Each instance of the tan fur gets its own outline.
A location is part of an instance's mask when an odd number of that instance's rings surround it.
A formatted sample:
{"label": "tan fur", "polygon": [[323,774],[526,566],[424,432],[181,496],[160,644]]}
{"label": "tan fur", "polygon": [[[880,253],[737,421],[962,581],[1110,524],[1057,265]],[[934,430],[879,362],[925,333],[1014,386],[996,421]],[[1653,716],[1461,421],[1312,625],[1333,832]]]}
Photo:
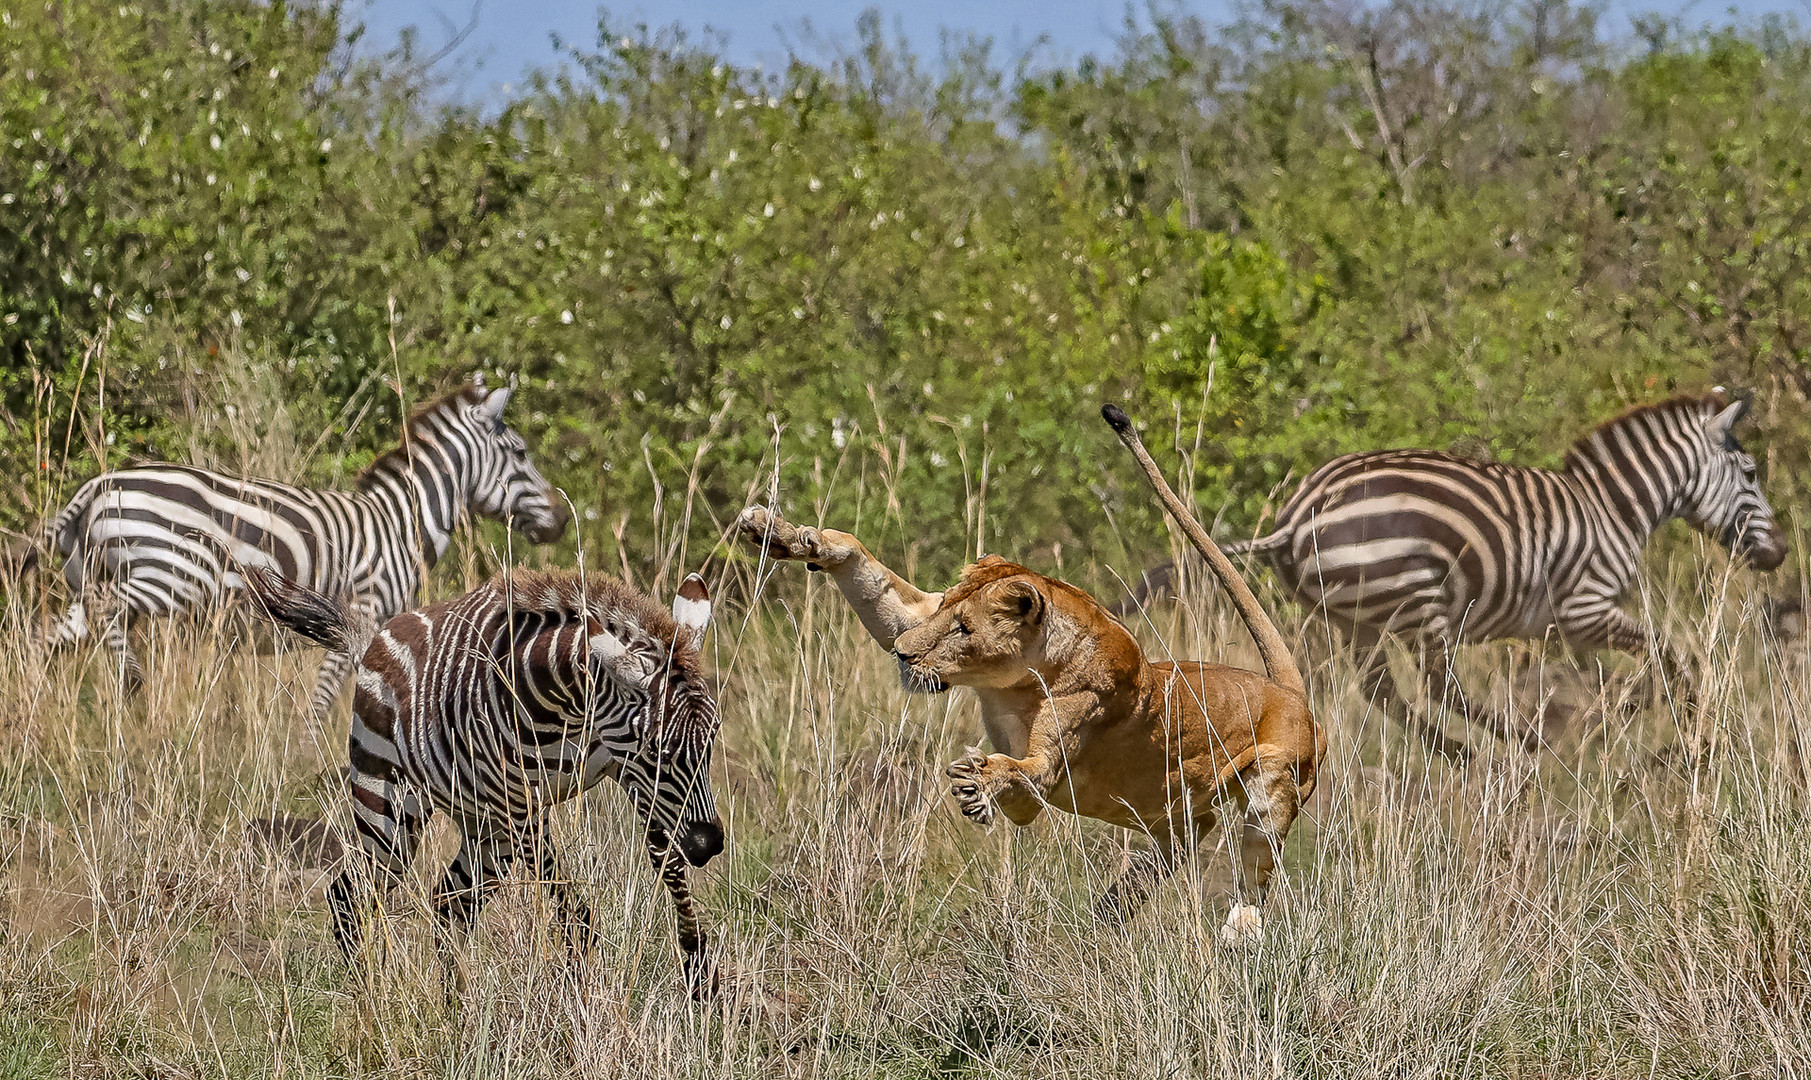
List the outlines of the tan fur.
{"label": "tan fur", "polygon": [[[1193,841],[1211,830],[1220,804],[1231,800],[1245,811],[1238,864],[1240,901],[1260,903],[1284,838],[1302,801],[1312,792],[1325,741],[1300,692],[1251,671],[1202,662],[1150,662],[1127,629],[1082,590],[990,555],[974,565],[945,593],[923,593],[875,559],[853,536],[838,531],[795,527],[764,507],[749,507],[737,520],[737,533],[749,549],[777,559],[801,561],[830,575],[874,638],[898,656],[907,687],[930,689],[969,685],[979,696],[982,721],[996,754],[968,756],[948,767],[953,794],[967,816],[986,824],[997,808],[1018,825],[1031,824],[1047,805],[1147,833],[1156,840],[1157,852],[1138,861],[1101,899],[1100,915],[1117,921],[1132,912]],[[1255,921],[1255,910],[1236,905],[1229,930],[1247,931]]]}

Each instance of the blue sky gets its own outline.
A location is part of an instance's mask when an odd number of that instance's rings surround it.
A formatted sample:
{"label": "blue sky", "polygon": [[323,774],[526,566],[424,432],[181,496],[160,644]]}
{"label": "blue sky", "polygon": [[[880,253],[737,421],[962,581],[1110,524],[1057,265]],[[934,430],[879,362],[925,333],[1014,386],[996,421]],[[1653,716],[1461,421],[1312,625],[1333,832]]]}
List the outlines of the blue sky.
{"label": "blue sky", "polygon": [[[728,34],[728,56],[740,62],[761,62],[771,69],[784,65],[789,40],[808,58],[824,55],[802,32],[807,19],[818,41],[832,47],[852,43],[857,16],[870,5],[881,9],[890,30],[898,25],[920,54],[936,55],[940,27],[992,35],[999,59],[1015,58],[1043,34],[1049,41],[1043,56],[1051,61],[1071,60],[1089,52],[1108,52],[1127,12],[1124,0],[914,0],[910,3],[849,0],[644,0],[606,4],[615,24],[682,25],[694,33],[708,26]],[[501,85],[516,82],[529,65],[549,65],[556,57],[549,40],[554,33],[587,47],[595,42],[598,5],[594,0],[482,0],[476,29],[447,61],[457,94],[489,98]],[[370,27],[370,47],[387,48],[405,26],[418,26],[423,44],[431,52],[472,19],[472,0],[350,0],[347,11]],[[1609,0],[1607,7],[1612,30],[1627,28],[1629,12],[1650,10],[1683,17],[1688,25],[1725,21],[1732,10],[1744,18],[1785,11],[1806,22],[1811,0],[1648,0]],[[1211,21],[1232,21],[1233,0],[1191,0],[1186,7]]]}

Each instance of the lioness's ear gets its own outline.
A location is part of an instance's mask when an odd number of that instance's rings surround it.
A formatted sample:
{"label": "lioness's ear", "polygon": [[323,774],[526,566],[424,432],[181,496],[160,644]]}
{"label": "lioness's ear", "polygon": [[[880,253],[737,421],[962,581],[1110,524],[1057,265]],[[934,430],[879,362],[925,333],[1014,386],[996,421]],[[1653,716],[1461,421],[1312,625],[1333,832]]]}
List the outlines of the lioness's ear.
{"label": "lioness's ear", "polygon": [[999,594],[1002,607],[1011,615],[1015,616],[1026,625],[1038,625],[1044,616],[1046,601],[1042,593],[1030,582],[1023,580],[1013,580],[1004,584]]}

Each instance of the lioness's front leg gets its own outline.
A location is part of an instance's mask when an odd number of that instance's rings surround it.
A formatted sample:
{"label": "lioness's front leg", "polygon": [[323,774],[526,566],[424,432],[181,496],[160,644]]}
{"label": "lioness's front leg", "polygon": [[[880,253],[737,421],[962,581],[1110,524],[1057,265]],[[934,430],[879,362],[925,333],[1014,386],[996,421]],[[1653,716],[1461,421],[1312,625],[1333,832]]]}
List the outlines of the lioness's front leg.
{"label": "lioness's front leg", "polygon": [[1066,757],[1074,750],[1074,729],[1095,710],[1099,701],[1094,694],[1085,693],[1044,699],[1031,725],[1027,755],[1020,760],[1000,753],[982,756],[976,748],[945,770],[952,782],[951,792],[965,816],[983,825],[991,823],[996,805],[1015,825],[1028,826],[1043,811],[1050,791],[1063,774]]}
{"label": "lioness's front leg", "polygon": [[943,593],[924,593],[873,557],[853,535],[834,530],[795,526],[765,507],[750,506],[739,515],[734,526],[737,536],[750,551],[778,560],[807,562],[808,568],[828,573],[872,637],[891,653],[899,636],[937,612]]}

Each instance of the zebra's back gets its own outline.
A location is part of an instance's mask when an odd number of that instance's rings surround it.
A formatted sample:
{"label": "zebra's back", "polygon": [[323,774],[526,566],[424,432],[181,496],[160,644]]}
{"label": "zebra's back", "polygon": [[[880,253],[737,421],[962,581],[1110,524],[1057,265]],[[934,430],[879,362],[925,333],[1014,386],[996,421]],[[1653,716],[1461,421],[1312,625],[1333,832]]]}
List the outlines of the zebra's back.
{"label": "zebra's back", "polygon": [[78,589],[91,571],[120,579],[137,609],[171,613],[218,599],[221,592],[244,589],[243,568],[256,565],[272,567],[287,578],[331,595],[349,591],[348,565],[320,558],[323,551],[345,548],[357,516],[349,493],[303,489],[269,480],[233,477],[190,466],[160,464],[106,473],[87,482],[53,525],[52,541],[65,557],[65,574]]}
{"label": "zebra's back", "polygon": [[[518,824],[598,783],[606,768],[631,756],[640,737],[636,720],[644,706],[605,679],[589,687],[584,718],[571,714],[572,700],[555,700],[580,683],[599,620],[583,610],[541,610],[492,583],[462,597],[398,615],[386,622],[367,648],[359,666],[350,747],[355,776],[400,777],[436,807],[464,821],[506,818]],[[593,596],[603,596],[604,583],[593,582]]]}
{"label": "zebra's back", "polygon": [[1278,515],[1277,528],[1262,548],[1300,599],[1343,621],[1386,629],[1416,629],[1470,639],[1539,632],[1554,621],[1550,596],[1570,591],[1564,578],[1586,540],[1582,532],[1589,519],[1562,473],[1475,461],[1434,451],[1397,450],[1347,455],[1328,462],[1306,478]]}

